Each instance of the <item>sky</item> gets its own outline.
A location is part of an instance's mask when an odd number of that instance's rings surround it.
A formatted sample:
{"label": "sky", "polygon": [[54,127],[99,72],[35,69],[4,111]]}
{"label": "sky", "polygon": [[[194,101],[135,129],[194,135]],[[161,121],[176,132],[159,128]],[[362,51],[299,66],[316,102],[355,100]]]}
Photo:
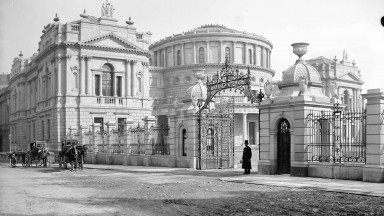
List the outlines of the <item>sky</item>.
{"label": "sky", "polygon": [[[306,42],[310,44],[304,59],[308,59],[323,56],[330,59],[336,57],[341,61],[343,54],[343,50],[347,50],[350,61],[354,60],[361,71],[363,82],[363,93],[367,89],[384,88],[384,27],[379,23],[384,14],[384,0],[249,0],[109,0],[115,9],[114,16],[121,26],[131,17],[138,32],[152,31],[152,43],[165,37],[187,31],[206,24],[219,24],[234,29],[261,35],[273,43],[271,67],[277,72],[273,80],[281,80],[282,72],[292,65],[298,57],[292,53],[291,44],[297,42]],[[80,15],[85,9],[87,14],[97,17],[101,17],[101,6],[106,0],[0,0],[0,74],[10,73],[13,59],[22,51],[25,57],[30,57],[33,53],[37,52],[38,44],[44,26],[52,22],[57,12],[61,23],[69,22],[80,19]]]}

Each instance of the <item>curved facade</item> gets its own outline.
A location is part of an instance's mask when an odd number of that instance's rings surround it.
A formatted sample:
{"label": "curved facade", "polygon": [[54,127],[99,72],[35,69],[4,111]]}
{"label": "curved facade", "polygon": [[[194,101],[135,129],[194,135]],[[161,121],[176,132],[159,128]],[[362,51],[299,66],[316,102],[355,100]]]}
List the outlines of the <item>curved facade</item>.
{"label": "curved facade", "polygon": [[[186,98],[191,87],[196,84],[197,80],[194,74],[195,72],[204,73],[205,77],[212,78],[222,69],[227,57],[232,67],[239,69],[240,73],[246,73],[249,68],[252,77],[251,88],[254,94],[264,88],[265,81],[271,81],[275,73],[271,68],[271,53],[273,46],[271,42],[260,36],[250,33],[242,32],[219,25],[205,25],[189,31],[167,37],[150,45],[148,50],[151,52],[150,65],[150,95],[154,100],[154,104],[153,115],[157,116],[168,115],[170,124],[174,122],[180,126],[180,130],[187,130],[194,127],[183,125],[186,121],[183,117],[182,111],[176,107],[183,106],[181,102],[192,98]],[[223,96],[230,96],[234,98],[235,104],[235,160],[238,164],[241,155],[243,140],[249,140],[250,145],[256,150],[259,142],[258,135],[258,111],[257,104],[251,104],[243,94],[225,91],[215,98]],[[175,144],[176,152],[184,152],[184,149],[178,150],[178,134],[183,133],[177,128],[175,128]],[[186,155],[193,154],[193,152],[186,151]],[[258,155],[255,150],[255,155]]]}

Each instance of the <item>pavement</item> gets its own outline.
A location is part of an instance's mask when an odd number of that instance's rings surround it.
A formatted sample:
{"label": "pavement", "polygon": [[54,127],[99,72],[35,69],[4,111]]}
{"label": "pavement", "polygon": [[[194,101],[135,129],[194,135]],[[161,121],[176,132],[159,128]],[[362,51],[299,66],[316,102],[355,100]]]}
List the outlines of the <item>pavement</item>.
{"label": "pavement", "polygon": [[329,179],[322,178],[302,177],[294,177],[287,175],[267,175],[252,174],[236,177],[229,177],[219,178],[223,181],[241,183],[261,185],[265,185],[285,187],[295,188],[312,189],[324,191],[346,193],[362,195],[384,197],[384,183],[374,183],[358,181],[349,180]]}
{"label": "pavement", "polygon": [[[306,177],[293,177],[289,175],[261,175],[254,172],[249,175],[243,175],[243,170],[239,168],[231,169],[198,170],[187,168],[154,167],[140,166],[105,165],[103,164],[86,164],[85,168],[88,169],[122,170],[134,170],[138,172],[154,173],[159,172],[166,172],[177,175],[178,172],[199,172],[208,173],[212,176],[217,176],[222,181],[238,183],[261,185],[277,186],[281,187],[298,188],[319,190],[324,191],[346,193],[370,196],[384,197],[384,183],[375,183],[359,181],[334,179]],[[9,163],[0,162],[2,166],[8,166]],[[56,164],[51,165],[56,167]],[[223,177],[225,176],[231,176],[229,177]]]}

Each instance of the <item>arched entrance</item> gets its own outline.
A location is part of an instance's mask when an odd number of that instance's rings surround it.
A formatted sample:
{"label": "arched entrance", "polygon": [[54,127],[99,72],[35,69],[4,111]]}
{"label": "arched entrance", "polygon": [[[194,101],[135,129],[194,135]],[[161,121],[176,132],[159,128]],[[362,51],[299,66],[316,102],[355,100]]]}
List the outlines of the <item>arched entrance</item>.
{"label": "arched entrance", "polygon": [[277,130],[278,130],[277,137],[277,174],[290,174],[290,156],[291,150],[290,129],[290,125],[287,119],[286,120],[285,118],[280,120]]}

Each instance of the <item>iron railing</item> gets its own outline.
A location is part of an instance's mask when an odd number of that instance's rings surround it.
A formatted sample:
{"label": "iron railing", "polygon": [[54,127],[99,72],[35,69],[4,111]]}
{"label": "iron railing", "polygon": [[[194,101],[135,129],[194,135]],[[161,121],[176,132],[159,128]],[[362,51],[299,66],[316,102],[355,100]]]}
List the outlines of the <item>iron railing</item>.
{"label": "iron railing", "polygon": [[312,110],[310,114],[307,115],[306,122],[306,134],[310,138],[307,150],[307,156],[308,162],[317,162],[340,163],[350,162],[351,163],[366,163],[366,111],[346,112],[336,105],[332,111],[318,110]]}

